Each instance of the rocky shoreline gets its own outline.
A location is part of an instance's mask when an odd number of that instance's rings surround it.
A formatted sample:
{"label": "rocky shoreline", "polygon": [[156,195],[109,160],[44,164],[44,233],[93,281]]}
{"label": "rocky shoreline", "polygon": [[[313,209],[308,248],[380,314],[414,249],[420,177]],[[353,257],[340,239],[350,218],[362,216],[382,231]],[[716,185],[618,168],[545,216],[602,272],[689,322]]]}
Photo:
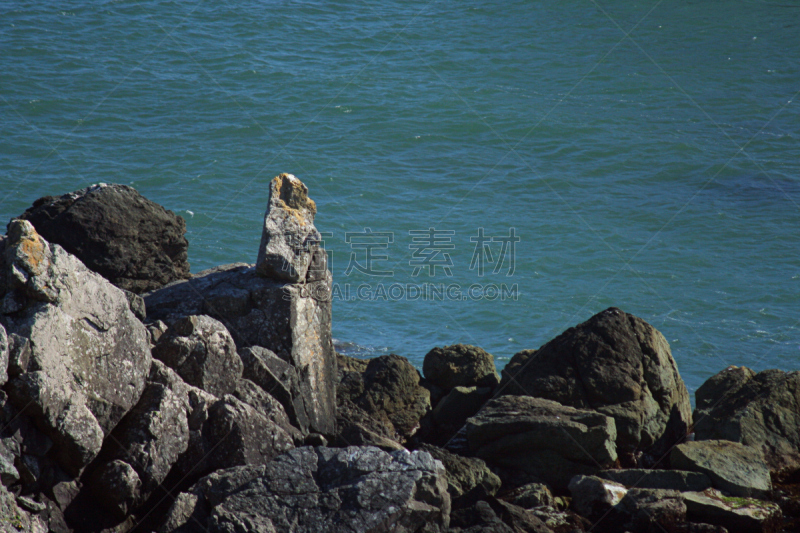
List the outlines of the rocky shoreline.
{"label": "rocky shoreline", "polygon": [[434,348],[426,355],[421,373],[398,354],[362,360],[335,353],[331,335],[331,277],[314,219],[317,210],[304,183],[286,173],[272,180],[257,264],[229,264],[190,275],[184,220],[125,186],[101,184],[58,197],[44,197],[9,224],[0,249],[0,532],[72,533],[305,532],[529,532],[734,533],[800,531],[800,373],[728,367],[697,389],[695,411],[664,336],[642,319],[612,307],[571,328],[539,348],[518,352],[498,376],[492,355],[478,347],[460,344]]}

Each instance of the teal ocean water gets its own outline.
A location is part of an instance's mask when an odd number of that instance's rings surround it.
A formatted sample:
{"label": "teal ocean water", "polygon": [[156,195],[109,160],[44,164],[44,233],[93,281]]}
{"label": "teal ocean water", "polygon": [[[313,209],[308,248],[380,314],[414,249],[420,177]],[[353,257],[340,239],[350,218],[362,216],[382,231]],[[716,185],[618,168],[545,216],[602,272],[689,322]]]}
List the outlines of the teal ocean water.
{"label": "teal ocean water", "polygon": [[360,356],[396,352],[418,365],[431,347],[460,342],[480,345],[495,355],[500,367],[518,350],[537,347],[569,327],[612,305],[643,317],[666,335],[690,391],[728,364],[800,370],[800,100],[800,5],[795,1],[510,1],[506,2],[382,1],[217,2],[123,1],[49,3],[0,0],[0,220],[19,214],[40,196],[65,193],[99,182],[124,183],[186,218],[193,273],[225,262],[255,262],[270,179],[284,171],[303,179],[318,205],[317,227],[324,233],[336,284],[333,331],[341,349]]}

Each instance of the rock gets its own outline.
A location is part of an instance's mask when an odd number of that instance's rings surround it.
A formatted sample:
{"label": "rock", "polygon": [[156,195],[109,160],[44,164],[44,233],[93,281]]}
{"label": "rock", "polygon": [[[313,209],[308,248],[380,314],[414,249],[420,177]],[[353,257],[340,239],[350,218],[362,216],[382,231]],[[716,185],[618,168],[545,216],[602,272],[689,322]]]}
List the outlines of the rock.
{"label": "rock", "polygon": [[745,367],[729,367],[706,381],[696,392],[697,406],[694,416],[696,440],[728,440],[761,448],[772,471],[781,475],[800,469],[800,372],[785,372],[778,370],[768,370],[757,373]]}
{"label": "rock", "polygon": [[467,533],[516,533],[514,529],[504,523],[497,515],[492,507],[485,501],[479,501],[473,506],[453,511],[451,521],[451,532]]}
{"label": "rock", "polygon": [[[256,271],[260,276],[292,282],[321,279],[320,275],[324,275],[327,265],[324,260],[325,252],[320,248],[321,236],[314,225],[314,217],[316,213],[316,205],[308,196],[308,188],[293,175],[284,173],[273,179],[270,184],[270,191],[256,267]],[[318,262],[311,261],[315,255]]]}
{"label": "rock", "polygon": [[[304,437],[303,433],[291,424],[282,404],[271,395],[266,392],[257,385],[251,381],[246,379],[241,379],[238,383],[236,390],[233,395],[238,399],[254,408],[260,414],[272,422],[286,431],[292,438],[296,442],[302,441]],[[323,436],[316,434],[319,438]]]}
{"label": "rock", "polygon": [[492,389],[488,387],[465,387],[459,386],[453,388],[436,406],[432,413],[432,417],[435,427],[432,435],[428,438],[433,442],[441,445],[447,443],[465,423],[468,418],[476,414],[480,409],[491,397]]}
{"label": "rock", "polygon": [[618,451],[623,457],[644,450],[658,457],[686,435],[691,419],[691,409],[689,395],[681,378],[667,342],[661,333],[641,319],[615,308],[609,308],[579,325],[569,329],[537,350],[525,350],[515,355],[503,371],[500,394],[527,395],[553,400],[567,406],[585,409],[594,409],[615,419]]}
{"label": "rock", "polygon": [[305,401],[313,395],[308,388],[308,382],[301,380],[293,366],[280,358],[273,352],[265,348],[257,346],[243,349],[241,356],[243,363],[243,377],[251,381],[279,401],[284,408],[292,425],[299,429],[302,434],[307,434],[309,427],[309,416]]}
{"label": "rock", "polygon": [[398,441],[403,443],[419,430],[419,421],[430,409],[429,391],[420,385],[420,374],[405,358],[392,354],[371,359],[363,375],[364,383],[364,391],[354,402],[369,415],[389,422]]}
{"label": "rock", "polygon": [[151,359],[145,326],[133,315],[124,293],[99,275],[89,270],[77,259],[59,246],[49,244],[37,234],[28,221],[12,221],[5,253],[6,285],[2,290],[4,307],[16,309],[13,315],[0,315],[0,320],[11,335],[15,337],[15,375],[5,387],[13,404],[36,421],[38,427],[53,440],[58,463],[72,475],[77,475],[99,452],[104,438],[137,402],[143,390]]}
{"label": "rock", "polygon": [[212,446],[214,453],[209,459],[212,471],[236,466],[265,464],[278,455],[293,448],[293,440],[288,433],[248,405],[227,394],[223,400],[219,401],[210,408],[208,421],[203,430],[203,435]]}
{"label": "rock", "polygon": [[547,527],[558,533],[568,533],[587,531],[593,531],[594,524],[587,519],[571,511],[558,508],[555,506],[541,506],[530,510],[534,515],[544,522]]}
{"label": "rock", "polygon": [[513,504],[526,509],[530,509],[536,507],[549,506],[553,506],[554,500],[552,493],[545,483],[530,483],[517,488],[504,496],[504,499]]}
{"label": "rock", "polygon": [[728,441],[714,440],[689,442],[676,446],[671,452],[670,461],[673,466],[678,469],[704,473],[710,478],[714,487],[736,496],[764,498],[772,489],[770,472],[760,449]]}
{"label": "rock", "polygon": [[164,385],[150,382],[147,386],[140,400],[113,431],[104,448],[103,455],[109,460],[95,472],[91,484],[96,497],[121,521],[136,507],[142,504],[166,478],[173,465],[186,450],[189,442],[189,429],[185,404],[171,389]]}
{"label": "rock", "polygon": [[594,476],[585,476],[579,475],[572,478],[568,486],[572,499],[572,509],[582,516],[594,520],[601,519],[615,506],[623,499],[628,491],[626,486]]}
{"label": "rock", "polygon": [[[293,285],[256,276],[255,268],[245,265],[228,265],[199,274],[189,281],[176,283],[144,296],[149,320],[163,320],[168,323],[189,315],[208,315],[221,321],[231,334],[240,354],[248,347],[259,346],[270,350],[293,367],[302,384],[303,402],[309,411],[309,430],[326,435],[335,434],[336,401],[335,395],[336,361],[332,346],[331,323],[330,275],[319,281]],[[281,401],[291,418],[292,407]],[[260,385],[257,380],[244,376]]]}
{"label": "rock", "polygon": [[5,486],[0,485],[0,531],[11,533],[23,532],[30,533],[49,533],[48,525],[38,516],[26,510],[23,506],[19,505],[14,495],[7,490]]}
{"label": "rock", "polygon": [[680,492],[672,490],[632,488],[628,491],[615,510],[627,516],[628,521],[624,526],[625,530],[640,533],[662,533],[666,531],[673,531],[686,522],[687,508]]}
{"label": "rock", "polygon": [[[561,405],[553,401],[525,396],[503,396],[489,401],[476,415],[468,420],[463,430],[468,453],[494,464],[523,471],[559,490],[564,490],[575,475],[590,475],[599,470],[613,465],[617,459],[615,444],[616,432],[613,419],[597,412],[577,409]],[[454,439],[448,449],[458,445]]]}
{"label": "rock", "polygon": [[191,277],[187,260],[188,243],[185,237],[186,228],[184,219],[143,197],[132,188],[124,185],[111,185],[99,184],[58,197],[47,196],[39,199],[18,218],[31,222],[39,234],[50,242],[61,246],[69,253],[79,258],[88,268],[101,275],[119,287],[137,294],[158,288],[172,281]]}
{"label": "rock", "polygon": [[596,476],[622,484],[628,487],[647,489],[656,489],[675,490],[681,492],[700,492],[713,486],[711,480],[705,473],[676,470],[623,469],[599,471]]}
{"label": "rock", "polygon": [[418,450],[428,452],[434,459],[441,461],[445,468],[448,485],[448,491],[450,495],[453,509],[467,507],[490,496],[494,496],[500,488],[502,481],[487,467],[485,462],[477,458],[469,458],[458,456],[438,447],[423,443]]}
{"label": "rock", "polygon": [[153,357],[162,361],[177,372],[186,383],[198,387],[215,396],[220,396],[234,392],[238,382],[242,375],[243,364],[238,354],[232,337],[222,323],[208,316],[188,316],[173,323],[153,349]]}
{"label": "rock", "polygon": [[9,340],[5,329],[1,323],[0,325],[0,386],[4,385],[8,380],[9,352]]}
{"label": "rock", "polygon": [[381,427],[369,422],[370,416],[357,406],[350,404],[345,415],[340,412],[337,418],[338,431],[334,443],[337,447],[360,446],[373,446],[388,452],[406,449],[401,444],[388,435],[391,431],[373,431]]}
{"label": "rock", "polygon": [[423,364],[423,374],[427,380],[447,391],[459,386],[464,387],[476,386],[494,388],[499,382],[493,356],[481,348],[475,346],[463,344],[457,344],[441,348],[435,347],[425,356]]}
{"label": "rock", "polygon": [[19,481],[20,477],[19,471],[15,466],[15,459],[21,456],[20,445],[12,438],[2,438],[0,441],[0,482],[7,487]]}
{"label": "rock", "polygon": [[211,533],[238,531],[349,532],[383,531],[392,532],[443,532],[448,530],[450,507],[444,468],[427,453],[400,451],[390,454],[371,447],[352,447],[341,449],[304,447],[292,450],[265,465],[237,468],[215,473],[201,480],[189,491],[178,497],[159,532],[166,533],[181,531],[207,531]]}
{"label": "rock", "polygon": [[133,313],[140,321],[144,322],[146,319],[146,307],[143,298],[139,295],[130,291],[122,289],[129,304],[130,308]]}
{"label": "rock", "polygon": [[709,489],[703,492],[691,492],[682,494],[687,508],[687,518],[690,520],[724,527],[731,533],[771,533],[780,531],[782,524],[782,513],[776,504],[748,498],[727,497],[714,489]]}

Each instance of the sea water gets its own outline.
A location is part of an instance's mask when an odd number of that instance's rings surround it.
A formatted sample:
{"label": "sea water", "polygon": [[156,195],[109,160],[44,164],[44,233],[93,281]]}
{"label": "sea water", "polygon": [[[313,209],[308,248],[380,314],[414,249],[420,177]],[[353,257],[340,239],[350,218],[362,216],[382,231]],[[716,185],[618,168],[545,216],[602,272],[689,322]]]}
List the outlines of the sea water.
{"label": "sea water", "polygon": [[666,336],[690,392],[727,365],[800,370],[800,231],[800,5],[791,1],[676,1],[584,0],[483,2],[477,1],[124,1],[47,3],[17,0],[0,2],[0,219],[7,221],[42,196],[61,194],[99,182],[128,184],[186,219],[193,273],[225,262],[255,262],[270,179],[284,171],[303,179],[318,207],[317,226],[324,234],[335,282],[333,332],[340,350],[363,357],[396,352],[419,366],[431,347],[457,343],[477,344],[494,354],[500,369],[518,350],[534,348],[611,305],[646,319]]}

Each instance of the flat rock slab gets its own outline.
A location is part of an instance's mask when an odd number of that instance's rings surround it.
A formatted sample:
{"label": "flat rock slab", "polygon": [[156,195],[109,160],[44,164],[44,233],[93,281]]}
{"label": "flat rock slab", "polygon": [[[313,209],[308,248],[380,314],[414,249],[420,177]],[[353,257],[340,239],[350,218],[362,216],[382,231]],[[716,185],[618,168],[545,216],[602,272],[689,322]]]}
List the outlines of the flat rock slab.
{"label": "flat rock slab", "polygon": [[[566,489],[571,479],[576,475],[590,475],[601,469],[612,465],[617,459],[615,443],[616,431],[613,418],[591,411],[564,406],[556,402],[527,396],[503,396],[489,401],[475,416],[469,419],[459,434],[466,442],[467,453],[503,467],[520,469],[558,489]],[[460,439],[455,438],[448,447],[460,446]]]}
{"label": "flat rock slab", "polygon": [[243,467],[217,472],[200,480],[189,492],[179,495],[160,532],[257,533],[279,531],[290,531],[298,533],[347,533],[375,531],[444,533],[448,529],[450,504],[444,467],[427,453],[400,451],[388,453],[372,447],[350,447],[342,449],[304,447],[293,450],[260,467]]}
{"label": "flat rock slab", "polygon": [[682,494],[687,508],[687,518],[693,521],[723,526],[728,529],[729,533],[772,533],[782,530],[782,513],[777,504],[749,498],[728,497],[714,489],[709,489],[703,492],[691,492]]}
{"label": "flat rock slab", "polygon": [[617,469],[613,470],[606,470],[598,472],[596,476],[620,483],[628,487],[635,487],[645,489],[657,489],[676,490],[682,492],[692,491],[697,492],[705,490],[712,487],[711,479],[706,475],[700,472],[695,472],[676,470],[625,469]]}
{"label": "flat rock slab", "polygon": [[[268,349],[293,367],[301,382],[302,402],[307,411],[309,430],[330,436],[335,433],[336,404],[335,399],[336,361],[332,346],[331,327],[330,273],[325,279],[300,285],[264,278],[256,274],[255,268],[245,264],[234,264],[206,271],[185,282],[177,282],[144,296],[149,319],[159,319],[169,323],[190,315],[208,315],[222,322],[231,334],[240,353],[247,347],[258,346]],[[294,405],[282,402],[288,414],[294,411]]]}
{"label": "flat rock slab", "polygon": [[686,442],[675,447],[670,456],[671,465],[678,469],[704,473],[710,478],[714,487],[736,496],[749,497],[766,497],[772,488],[769,468],[760,449],[728,441],[718,440]]}

